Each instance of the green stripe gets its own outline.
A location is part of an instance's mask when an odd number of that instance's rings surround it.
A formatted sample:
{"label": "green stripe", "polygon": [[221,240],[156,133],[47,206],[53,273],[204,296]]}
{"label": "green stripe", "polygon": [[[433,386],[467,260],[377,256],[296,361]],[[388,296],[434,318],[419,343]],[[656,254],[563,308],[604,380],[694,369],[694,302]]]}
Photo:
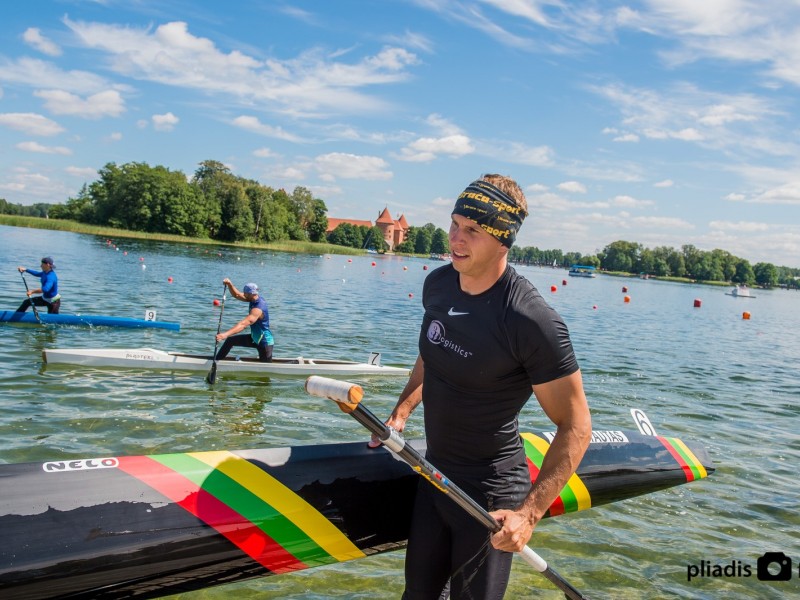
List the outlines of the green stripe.
{"label": "green stripe", "polygon": [[[580,509],[577,497],[571,488],[567,483],[559,495],[563,503],[565,513],[570,512],[576,512]],[[528,440],[523,439],[526,456],[540,469],[544,459],[544,455]]]}
{"label": "green stripe", "polygon": [[670,444],[677,453],[683,458],[686,463],[690,468],[696,481],[702,478],[701,474],[699,470],[696,465],[695,461],[683,451],[682,447],[678,444],[674,442],[675,438],[666,438]]}
{"label": "green stripe", "polygon": [[565,513],[570,512],[575,512],[579,510],[578,500],[569,484],[567,483],[562,490],[559,495],[562,500],[564,507]]}
{"label": "green stripe", "polygon": [[289,519],[235,480],[205,463],[185,454],[170,454],[151,457],[185,477],[238,513],[264,532],[300,561],[310,566],[337,563],[336,559],[332,557]]}
{"label": "green stripe", "polygon": [[532,443],[524,439],[523,438],[525,452],[527,457],[535,464],[537,468],[541,468],[544,456]]}

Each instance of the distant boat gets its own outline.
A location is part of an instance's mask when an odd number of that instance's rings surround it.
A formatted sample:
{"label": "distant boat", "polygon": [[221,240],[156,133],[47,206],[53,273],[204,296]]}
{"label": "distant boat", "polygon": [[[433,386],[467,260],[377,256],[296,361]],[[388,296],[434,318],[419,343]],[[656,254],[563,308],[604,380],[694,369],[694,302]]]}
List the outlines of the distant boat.
{"label": "distant boat", "polygon": [[445,254],[441,254],[431,253],[430,256],[430,260],[445,261],[451,261],[451,255],[447,253]]}
{"label": "distant boat", "polygon": [[733,288],[730,292],[726,292],[726,294],[734,297],[751,298],[755,298],[755,296],[750,293],[750,289],[745,285],[741,285]]}
{"label": "distant boat", "polygon": [[576,265],[572,265],[569,271],[569,275],[575,277],[581,277],[592,278],[596,277],[596,268],[593,266]]}

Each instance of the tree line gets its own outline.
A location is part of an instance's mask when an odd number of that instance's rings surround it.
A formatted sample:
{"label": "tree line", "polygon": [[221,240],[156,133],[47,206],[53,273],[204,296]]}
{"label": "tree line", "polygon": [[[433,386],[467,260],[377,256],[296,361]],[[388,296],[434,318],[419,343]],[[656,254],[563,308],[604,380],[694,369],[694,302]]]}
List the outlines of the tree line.
{"label": "tree line", "polygon": [[[297,187],[290,193],[235,175],[220,161],[202,161],[190,179],[182,172],[141,162],[121,164],[109,163],[99,170],[97,180],[83,186],[75,198],[70,198],[63,204],[16,205],[0,198],[0,213],[73,220],[83,223],[151,233],[166,233],[229,242],[273,242],[288,240],[323,242],[384,252],[388,249],[380,228],[342,223],[328,235],[327,208],[323,200],[316,198],[305,187]],[[769,287],[780,285],[797,287],[800,270],[761,262],[754,265],[723,250],[703,251],[686,244],[680,250],[664,246],[650,249],[637,243],[619,240],[610,244],[595,255],[513,246],[510,251],[509,260],[530,264],[567,267],[572,264],[584,264],[610,271],[736,283]],[[410,226],[405,241],[393,249],[397,252],[419,254],[444,254],[449,252],[447,232],[429,223],[421,227]]]}
{"label": "tree line", "polygon": [[720,249],[704,251],[692,245],[683,245],[680,249],[664,246],[649,249],[638,243],[619,240],[608,245],[595,255],[583,255],[574,252],[564,253],[559,250],[541,250],[535,247],[512,247],[508,257],[513,261],[528,264],[567,267],[573,264],[592,266],[603,270],[641,275],[684,278],[706,282],[727,282],[765,287],[783,286],[797,288],[800,269],[785,267],[778,267],[771,263],[759,262],[753,265],[747,260]]}

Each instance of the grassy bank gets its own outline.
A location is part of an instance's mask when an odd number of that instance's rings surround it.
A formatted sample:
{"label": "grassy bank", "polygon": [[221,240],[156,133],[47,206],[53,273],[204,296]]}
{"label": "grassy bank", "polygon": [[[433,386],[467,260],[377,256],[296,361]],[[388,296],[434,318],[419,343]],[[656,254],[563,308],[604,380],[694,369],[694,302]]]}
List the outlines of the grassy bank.
{"label": "grassy bank", "polygon": [[364,255],[363,250],[336,245],[303,241],[286,240],[267,244],[243,243],[228,243],[202,238],[195,238],[169,234],[151,233],[142,232],[90,225],[68,220],[52,219],[0,214],[0,225],[50,230],[67,231],[77,233],[102,236],[111,239],[141,239],[154,241],[175,242],[181,243],[271,250],[275,251],[316,254]]}

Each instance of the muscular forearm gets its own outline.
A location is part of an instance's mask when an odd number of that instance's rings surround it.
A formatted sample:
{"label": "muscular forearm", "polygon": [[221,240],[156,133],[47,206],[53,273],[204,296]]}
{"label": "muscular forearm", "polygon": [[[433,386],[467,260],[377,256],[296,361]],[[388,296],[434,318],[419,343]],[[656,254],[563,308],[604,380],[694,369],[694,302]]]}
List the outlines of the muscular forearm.
{"label": "muscular forearm", "polygon": [[539,473],[528,495],[518,510],[527,516],[534,526],[544,515],[553,502],[558,496],[577,467],[587,448],[591,432],[589,423],[559,428],[553,441],[545,456]]}
{"label": "muscular forearm", "polygon": [[422,402],[422,384],[424,376],[424,363],[419,355],[418,356],[408,381],[400,395],[397,403],[392,413],[392,419],[401,419],[406,420],[414,410]]}

